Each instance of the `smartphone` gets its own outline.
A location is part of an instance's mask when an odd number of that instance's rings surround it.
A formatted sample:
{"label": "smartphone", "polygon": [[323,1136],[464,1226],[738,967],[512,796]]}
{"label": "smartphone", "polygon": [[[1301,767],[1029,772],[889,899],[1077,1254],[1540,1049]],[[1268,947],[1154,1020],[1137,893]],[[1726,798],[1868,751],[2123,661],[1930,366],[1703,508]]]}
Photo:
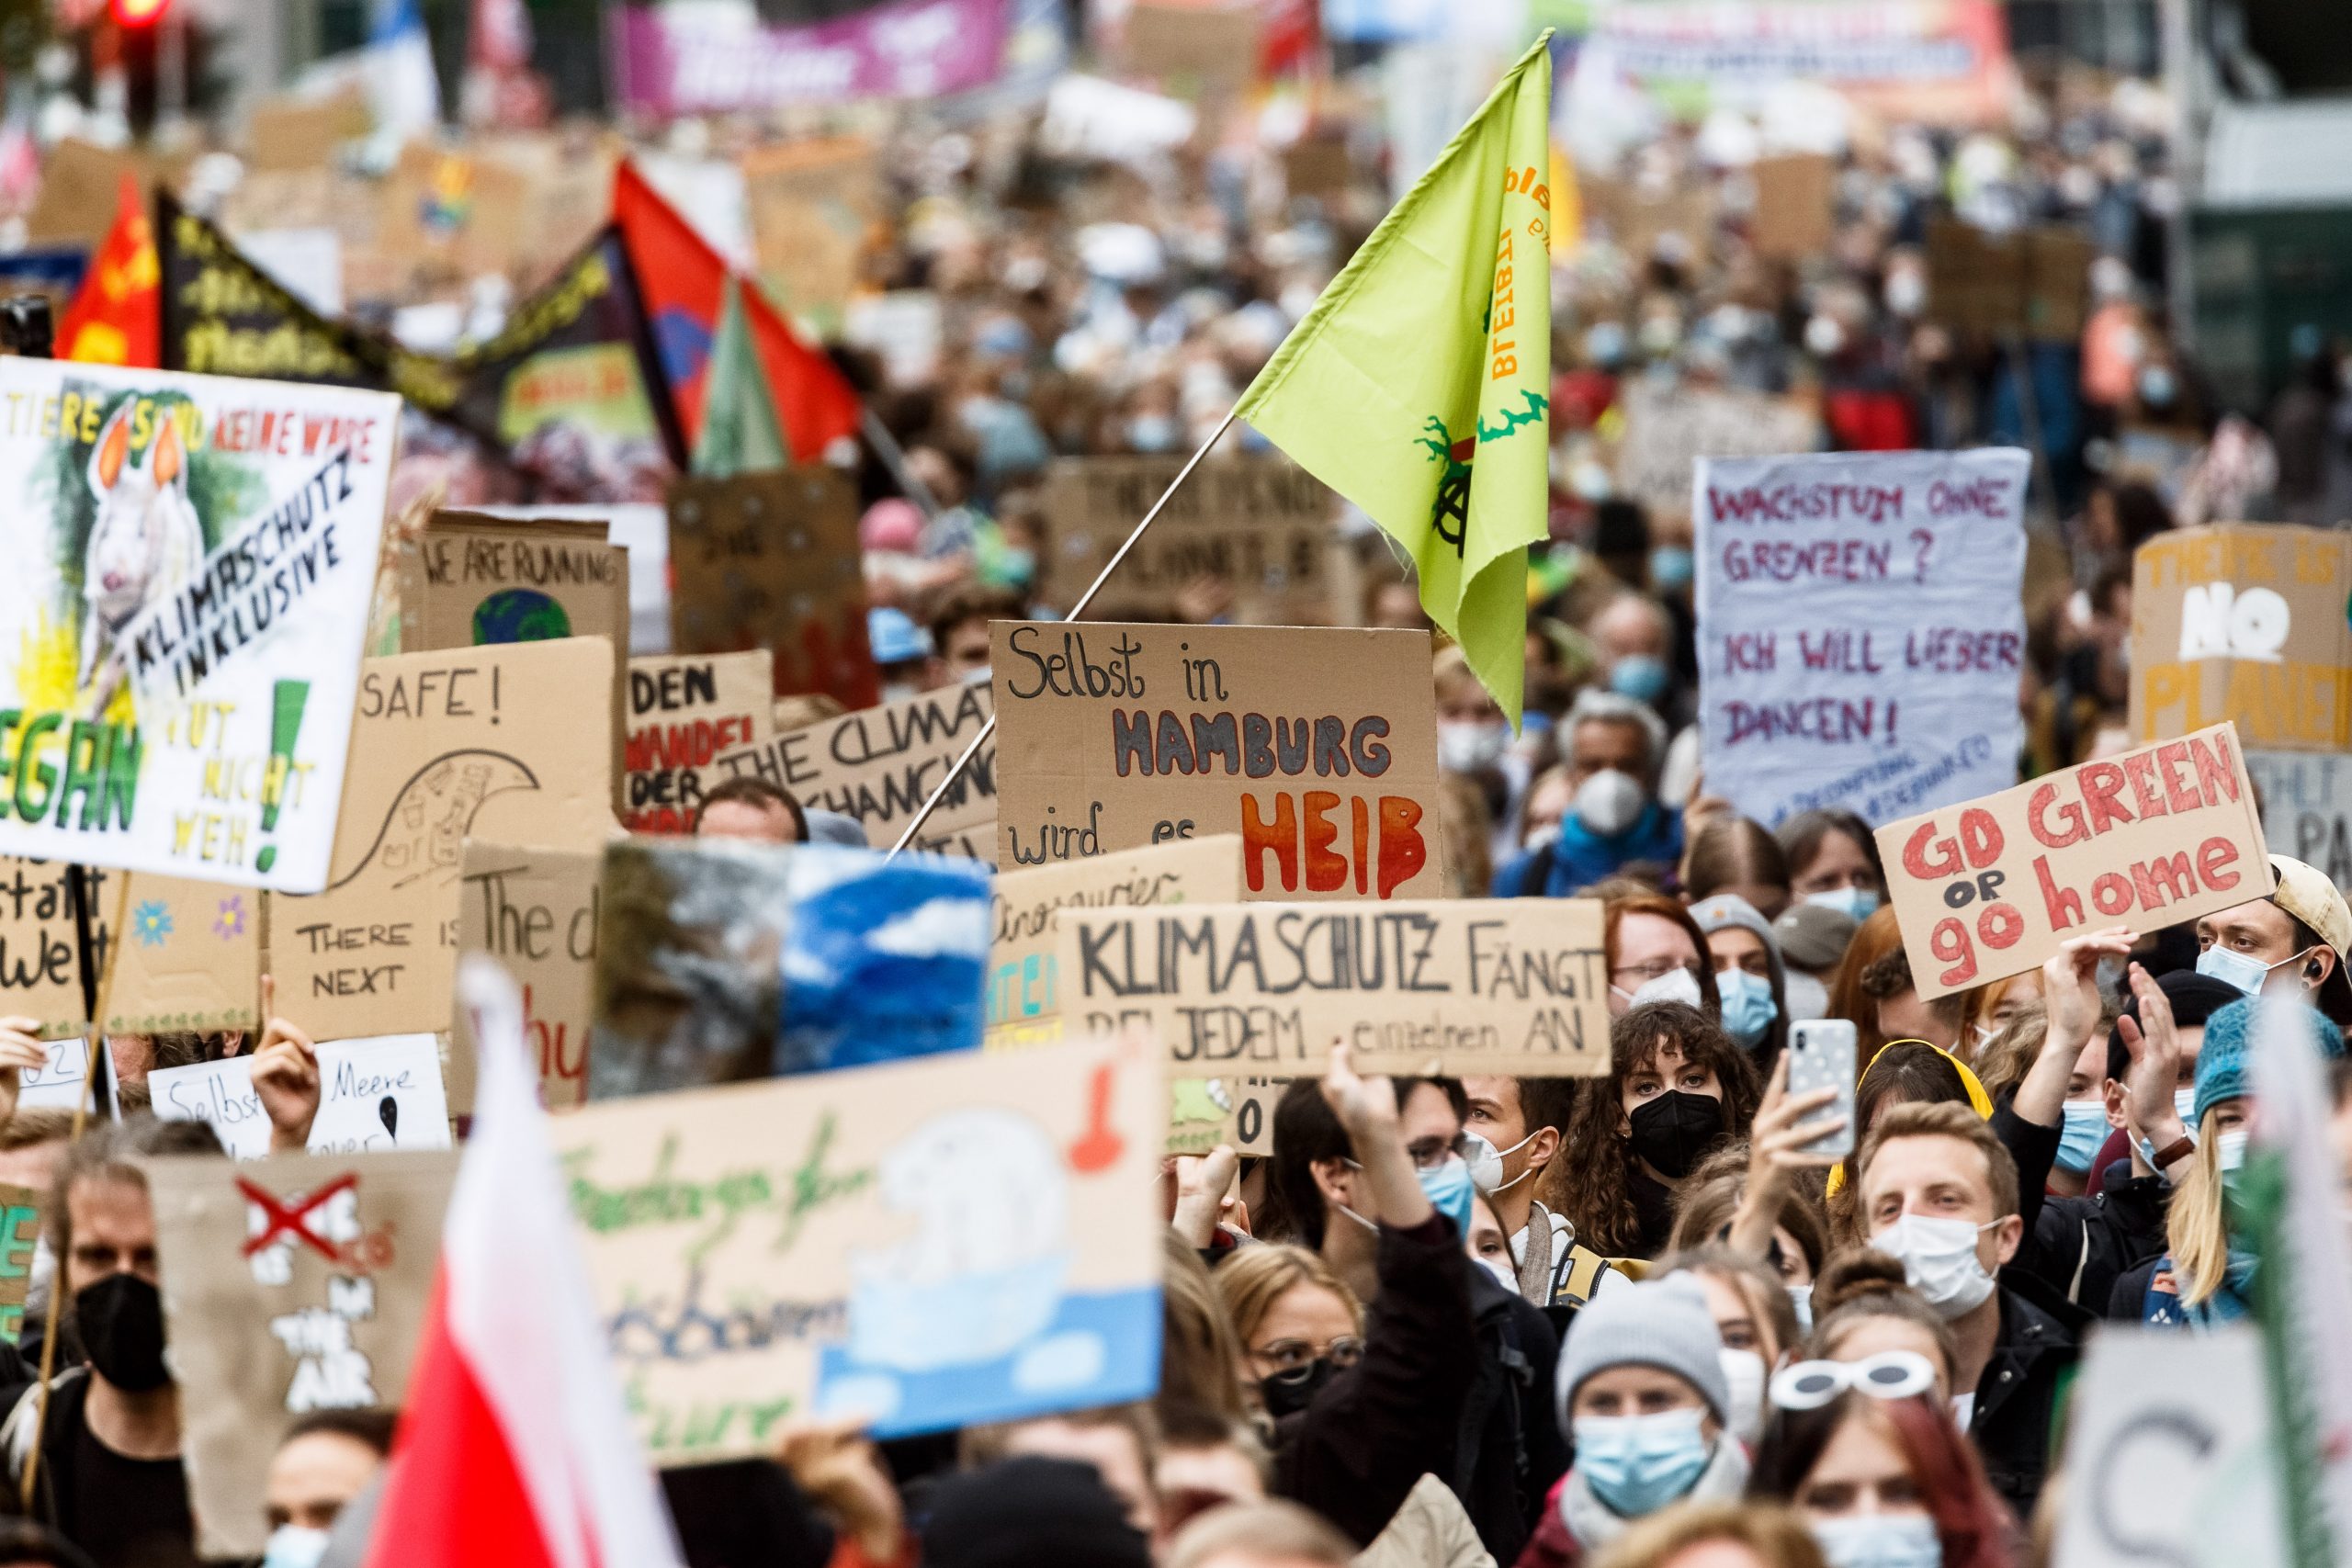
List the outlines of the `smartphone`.
{"label": "smartphone", "polygon": [[1856,1142],[1854,1121],[1857,1070],[1857,1032],[1854,1024],[1842,1019],[1797,1021],[1791,1028],[1786,1092],[1792,1099],[1824,1088],[1836,1089],[1838,1099],[1799,1126],[1842,1117],[1844,1125],[1802,1145],[1804,1152],[1844,1157],[1851,1155]]}

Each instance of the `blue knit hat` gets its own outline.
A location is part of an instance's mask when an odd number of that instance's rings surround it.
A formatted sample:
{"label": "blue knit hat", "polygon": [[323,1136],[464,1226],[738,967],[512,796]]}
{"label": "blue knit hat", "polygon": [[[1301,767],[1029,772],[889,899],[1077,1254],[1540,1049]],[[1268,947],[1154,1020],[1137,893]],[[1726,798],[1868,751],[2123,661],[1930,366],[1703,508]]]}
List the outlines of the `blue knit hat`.
{"label": "blue knit hat", "polygon": [[2220,1009],[2210,1017],[2196,1064],[2192,1121],[2199,1127],[2212,1106],[2250,1093],[2252,1044],[2267,1026],[2304,1031],[2324,1060],[2342,1057],[2346,1050],[2340,1029],[2315,1010],[2300,1002],[2279,998],[2248,998]]}

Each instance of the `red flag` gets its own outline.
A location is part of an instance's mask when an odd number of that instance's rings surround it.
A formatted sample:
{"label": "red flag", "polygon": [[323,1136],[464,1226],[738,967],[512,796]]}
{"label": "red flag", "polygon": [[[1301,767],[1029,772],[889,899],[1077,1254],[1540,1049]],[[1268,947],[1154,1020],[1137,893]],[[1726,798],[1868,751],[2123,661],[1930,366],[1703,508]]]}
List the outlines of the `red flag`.
{"label": "red flag", "polygon": [[[724,302],[725,263],[625,160],[616,170],[613,208],[639,281],[689,448],[699,439],[711,354]],[[752,341],[794,459],[815,462],[835,438],[856,434],[861,417],[856,394],[825,355],[803,344],[755,286],[748,284],[741,290]]]}
{"label": "red flag", "polygon": [[60,323],[55,340],[59,358],[151,369],[161,365],[161,319],[160,261],[136,178],[127,175],[121,180],[118,216],[93,259],[90,270]]}
{"label": "red flag", "polygon": [[445,1221],[440,1264],[366,1562],[368,1568],[462,1568],[492,1562],[513,1568],[676,1568],[682,1559],[658,1485],[631,1429],[572,1227],[543,1109],[526,1063],[520,995],[495,964],[469,959],[459,973],[459,998],[475,1021],[480,1069],[477,1115]]}

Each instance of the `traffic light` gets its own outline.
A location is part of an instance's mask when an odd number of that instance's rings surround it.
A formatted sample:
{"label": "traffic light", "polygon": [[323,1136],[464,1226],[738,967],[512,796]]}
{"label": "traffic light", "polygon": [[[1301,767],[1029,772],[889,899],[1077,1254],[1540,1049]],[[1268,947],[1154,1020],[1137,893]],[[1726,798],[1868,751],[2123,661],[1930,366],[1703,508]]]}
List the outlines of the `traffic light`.
{"label": "traffic light", "polygon": [[162,18],[170,6],[172,0],[108,0],[109,13],[118,26],[127,30],[137,30],[151,28]]}

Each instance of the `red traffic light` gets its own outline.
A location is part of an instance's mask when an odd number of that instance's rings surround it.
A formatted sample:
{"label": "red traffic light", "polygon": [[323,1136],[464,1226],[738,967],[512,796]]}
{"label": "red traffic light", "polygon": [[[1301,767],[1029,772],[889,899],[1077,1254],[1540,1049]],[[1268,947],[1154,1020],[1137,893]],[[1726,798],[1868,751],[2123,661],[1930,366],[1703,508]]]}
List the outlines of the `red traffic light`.
{"label": "red traffic light", "polygon": [[151,27],[160,19],[168,8],[173,0],[108,0],[109,12],[117,24],[125,29],[137,29]]}

